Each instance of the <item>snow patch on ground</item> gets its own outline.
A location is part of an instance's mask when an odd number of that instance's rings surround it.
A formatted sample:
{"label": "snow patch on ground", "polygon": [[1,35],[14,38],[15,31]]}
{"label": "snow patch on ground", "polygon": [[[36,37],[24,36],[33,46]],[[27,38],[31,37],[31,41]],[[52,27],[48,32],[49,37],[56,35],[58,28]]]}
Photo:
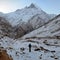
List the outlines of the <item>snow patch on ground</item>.
{"label": "snow patch on ground", "polygon": [[[6,37],[2,38],[0,40],[0,47],[4,47],[7,51],[8,54],[12,56],[13,60],[18,60],[16,59],[21,60],[41,60],[39,59],[44,60],[56,60],[54,59],[60,60],[60,40],[56,39],[39,39],[35,38],[37,39],[33,39],[19,40],[14,40],[10,38]],[[31,42],[32,47],[32,51],[30,53],[29,51],[29,47],[28,46]],[[49,44],[51,45],[46,45]],[[46,42],[46,40],[47,40],[47,41]],[[45,41],[45,42],[44,43],[44,41]],[[23,48],[25,49],[22,49]]]}

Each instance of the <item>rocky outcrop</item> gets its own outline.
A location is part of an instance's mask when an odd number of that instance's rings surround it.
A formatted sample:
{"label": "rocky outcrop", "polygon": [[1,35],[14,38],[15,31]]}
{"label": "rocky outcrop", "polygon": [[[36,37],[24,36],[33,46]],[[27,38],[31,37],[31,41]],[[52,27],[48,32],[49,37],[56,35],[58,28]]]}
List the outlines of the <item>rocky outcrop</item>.
{"label": "rocky outcrop", "polygon": [[33,16],[28,22],[29,23],[32,25],[33,29],[36,29],[43,25],[45,23],[46,23],[44,19],[41,18],[39,14],[37,14]]}
{"label": "rocky outcrop", "polygon": [[6,50],[0,48],[0,60],[13,60],[12,57],[7,54]]}
{"label": "rocky outcrop", "polygon": [[6,18],[0,17],[0,35],[7,36],[11,36],[9,35],[11,32],[12,27],[9,22],[4,19]]}
{"label": "rocky outcrop", "polygon": [[12,27],[10,24],[5,18],[1,17],[0,18],[0,38],[3,36],[7,36],[11,38],[19,38],[25,34],[33,30],[32,26],[28,23],[23,22],[23,23],[19,25],[20,24],[16,25],[18,26]]}
{"label": "rocky outcrop", "polygon": [[33,30],[32,26],[31,25],[27,23],[26,25],[26,23],[22,23],[22,24],[14,27],[15,29],[14,28],[15,38],[19,38],[24,35]]}

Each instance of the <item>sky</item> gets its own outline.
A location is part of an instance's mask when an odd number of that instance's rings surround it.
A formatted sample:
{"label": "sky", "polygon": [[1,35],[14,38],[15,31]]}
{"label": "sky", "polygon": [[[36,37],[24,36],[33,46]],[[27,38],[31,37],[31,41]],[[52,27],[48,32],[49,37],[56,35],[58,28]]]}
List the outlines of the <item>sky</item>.
{"label": "sky", "polygon": [[15,10],[25,8],[23,7],[28,6],[32,3],[36,4],[37,6],[41,8],[41,9],[49,14],[59,14],[60,12],[60,0],[0,0],[0,12],[7,13],[15,11]]}

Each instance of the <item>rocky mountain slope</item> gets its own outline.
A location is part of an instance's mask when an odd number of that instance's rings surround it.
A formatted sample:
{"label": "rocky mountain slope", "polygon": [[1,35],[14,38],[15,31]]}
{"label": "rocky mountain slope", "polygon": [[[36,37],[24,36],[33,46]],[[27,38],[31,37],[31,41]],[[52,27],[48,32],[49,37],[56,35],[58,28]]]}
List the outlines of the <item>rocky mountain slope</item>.
{"label": "rocky mountain slope", "polygon": [[[45,12],[40,8],[37,6],[36,6],[32,3],[31,5],[22,9],[18,9],[14,12],[8,13],[6,14],[0,13],[0,16],[4,16],[6,19],[7,20],[11,23],[12,26],[15,26],[22,23],[23,22],[28,22],[31,18],[31,21],[34,19],[37,21],[37,19],[35,19],[36,16],[42,18],[39,20],[43,19],[45,22],[54,17],[55,15],[50,14],[52,15],[45,13],[47,12]],[[32,22],[33,24],[34,22],[35,21]],[[33,18],[33,19],[32,20],[32,18]]]}
{"label": "rocky mountain slope", "polygon": [[[51,17],[51,15],[48,14],[45,12],[43,10],[36,6],[33,3],[29,6],[22,9],[18,9],[18,10],[16,10],[15,12],[11,12],[11,13],[4,14],[0,12],[0,16],[6,19],[5,20],[7,20],[9,23],[7,23],[7,26],[8,24],[12,26],[8,28],[10,28],[10,30],[9,29],[6,29],[6,30],[9,30],[9,33],[8,34],[12,37],[14,37],[14,38],[20,38],[22,36],[25,35],[26,33],[31,32],[32,30],[39,28],[41,26],[50,20],[51,18],[55,16],[53,14],[52,17]],[[5,25],[4,25],[5,26]],[[6,31],[5,31],[6,32]],[[10,33],[10,34],[9,33]]]}
{"label": "rocky mountain slope", "polygon": [[33,29],[37,29],[38,28],[44,24],[46,23],[45,19],[41,18],[40,14],[37,14],[33,16],[28,22],[28,23],[32,25]]}
{"label": "rocky mountain slope", "polygon": [[[18,26],[12,27],[11,25],[5,18],[1,17],[0,18],[0,37],[5,36],[7,36],[11,38],[18,38],[27,33],[31,31],[32,30],[33,30],[32,26],[30,26],[30,25],[23,22],[21,25],[16,25]],[[23,26],[23,24],[24,24],[24,25]]]}
{"label": "rocky mountain slope", "polygon": [[54,37],[55,36],[56,37],[57,35],[57,38],[60,38],[60,14],[54,18],[53,19],[49,21],[41,27],[35,30],[30,33],[25,35],[23,38],[36,37]]}
{"label": "rocky mountain slope", "polygon": [[10,36],[10,35],[12,31],[12,27],[8,21],[4,18],[2,17],[0,17],[0,37],[3,36]]}
{"label": "rocky mountain slope", "polygon": [[43,20],[47,21],[52,18],[51,17],[51,16],[45,12],[44,11],[33,4],[31,4],[31,5],[22,9],[19,9],[14,12],[12,12],[5,15],[7,16],[5,16],[8,21],[9,19],[9,22],[13,25],[11,26],[15,26],[22,23],[23,22],[29,22],[27,21],[33,17],[33,16],[37,16],[37,14],[39,14],[41,19],[45,19]]}

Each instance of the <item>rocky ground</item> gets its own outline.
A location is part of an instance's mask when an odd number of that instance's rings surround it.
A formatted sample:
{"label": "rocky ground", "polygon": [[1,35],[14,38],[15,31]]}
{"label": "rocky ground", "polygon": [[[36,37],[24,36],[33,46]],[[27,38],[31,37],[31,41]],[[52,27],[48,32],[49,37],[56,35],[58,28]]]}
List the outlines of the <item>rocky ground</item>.
{"label": "rocky ground", "polygon": [[[16,59],[21,60],[60,60],[60,40],[58,39],[47,39],[49,38],[42,39],[44,38],[40,39],[36,38],[35,39],[29,38],[31,39],[19,40],[21,39],[14,40],[10,38],[6,37],[2,38],[0,40],[0,47],[4,48],[7,52],[9,56],[10,56],[14,59],[12,60],[18,60]],[[32,45],[31,52],[29,52],[29,48],[28,45],[31,44]]]}

